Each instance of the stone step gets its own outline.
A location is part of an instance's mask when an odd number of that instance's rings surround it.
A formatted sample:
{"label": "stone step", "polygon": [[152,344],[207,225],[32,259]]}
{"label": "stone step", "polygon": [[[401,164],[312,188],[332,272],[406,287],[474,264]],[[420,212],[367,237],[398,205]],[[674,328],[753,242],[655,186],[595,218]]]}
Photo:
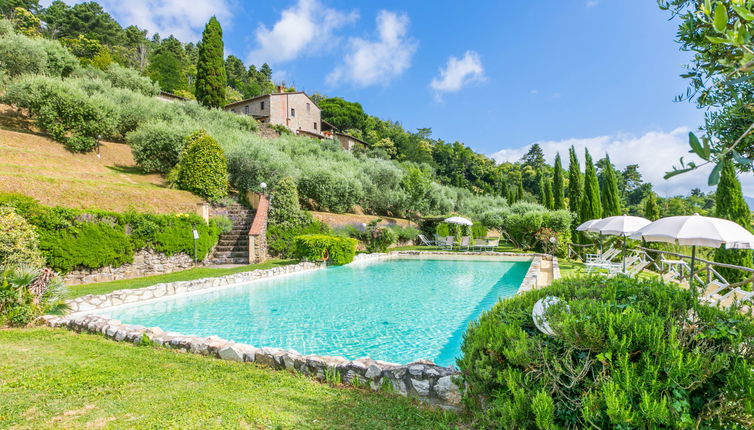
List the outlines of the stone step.
{"label": "stone step", "polygon": [[242,245],[246,244],[248,247],[248,241],[247,236],[239,239],[226,239],[221,237],[221,238],[218,242],[218,246],[229,246]]}
{"label": "stone step", "polygon": [[222,251],[220,252],[215,252],[213,255],[214,258],[247,258],[248,260],[248,251]]}
{"label": "stone step", "polygon": [[248,264],[248,258],[216,258],[212,260],[212,264],[220,265],[223,264]]}
{"label": "stone step", "polygon": [[215,254],[218,254],[222,252],[228,252],[228,251],[248,253],[248,242],[245,246],[240,244],[226,245],[219,245],[215,247]]}

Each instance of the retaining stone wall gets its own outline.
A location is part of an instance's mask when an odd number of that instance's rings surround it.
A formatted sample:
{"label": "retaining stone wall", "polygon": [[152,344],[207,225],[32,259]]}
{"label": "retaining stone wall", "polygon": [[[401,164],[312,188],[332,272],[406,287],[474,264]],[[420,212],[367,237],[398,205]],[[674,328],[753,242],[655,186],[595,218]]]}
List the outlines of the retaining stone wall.
{"label": "retaining stone wall", "polygon": [[170,256],[148,249],[142,249],[135,252],[133,263],[128,263],[118,267],[109,266],[96,269],[75,270],[68,273],[62,278],[67,285],[76,285],[127,279],[164,274],[188,269],[194,266],[193,258],[185,253],[178,253]]}

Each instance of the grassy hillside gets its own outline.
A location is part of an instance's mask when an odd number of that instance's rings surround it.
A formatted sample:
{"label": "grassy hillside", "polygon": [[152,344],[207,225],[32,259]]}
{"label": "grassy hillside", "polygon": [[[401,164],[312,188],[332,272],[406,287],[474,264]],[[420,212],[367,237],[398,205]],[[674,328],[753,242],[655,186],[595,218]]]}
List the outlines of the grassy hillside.
{"label": "grassy hillside", "polygon": [[96,153],[84,154],[74,154],[66,150],[62,145],[36,133],[30,123],[20,116],[9,106],[0,105],[0,192],[13,192],[33,197],[45,205],[87,209],[98,209],[122,212],[131,209],[142,212],[166,213],[185,212],[195,212],[197,203],[201,202],[200,198],[188,192],[166,188],[163,177],[153,174],[143,174],[136,168],[129,145],[103,142],[98,159]]}

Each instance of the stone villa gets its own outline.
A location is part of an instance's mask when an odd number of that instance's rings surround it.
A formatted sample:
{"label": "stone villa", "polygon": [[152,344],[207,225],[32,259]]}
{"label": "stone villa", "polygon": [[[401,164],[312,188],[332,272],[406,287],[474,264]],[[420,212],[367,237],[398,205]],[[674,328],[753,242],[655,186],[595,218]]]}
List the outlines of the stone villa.
{"label": "stone villa", "polygon": [[325,137],[322,133],[321,110],[305,92],[283,92],[280,86],[278,92],[259,96],[226,105],[224,109],[233,113],[252,116],[261,123],[276,124],[282,125],[287,127],[297,134],[307,135],[321,139]]}

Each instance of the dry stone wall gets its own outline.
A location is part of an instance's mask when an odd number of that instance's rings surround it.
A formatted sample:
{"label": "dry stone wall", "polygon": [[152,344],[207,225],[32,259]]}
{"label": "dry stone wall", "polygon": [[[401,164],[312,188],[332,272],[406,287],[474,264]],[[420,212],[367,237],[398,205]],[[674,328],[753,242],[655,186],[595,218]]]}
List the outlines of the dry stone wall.
{"label": "dry stone wall", "polygon": [[146,248],[135,252],[133,263],[128,263],[118,267],[107,266],[103,268],[75,270],[66,274],[63,278],[67,285],[76,285],[127,279],[164,274],[188,269],[194,266],[192,257],[184,253],[179,253],[169,256]]}

